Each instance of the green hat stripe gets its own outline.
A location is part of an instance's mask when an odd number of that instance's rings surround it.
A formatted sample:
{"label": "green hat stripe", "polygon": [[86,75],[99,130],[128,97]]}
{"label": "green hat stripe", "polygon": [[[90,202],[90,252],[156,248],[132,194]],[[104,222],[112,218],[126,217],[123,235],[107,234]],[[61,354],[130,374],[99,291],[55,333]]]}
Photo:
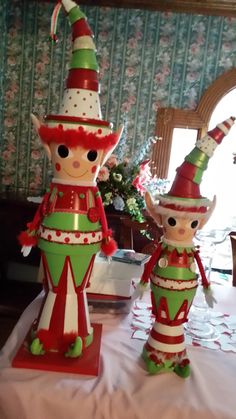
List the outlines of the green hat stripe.
{"label": "green hat stripe", "polygon": [[99,71],[98,62],[97,64],[96,56],[93,50],[85,49],[81,49],[73,52],[70,67],[70,69],[77,68],[82,68],[87,69],[94,70],[98,72]]}
{"label": "green hat stripe", "polygon": [[194,165],[203,170],[206,170],[208,164],[209,158],[206,154],[199,149],[200,148],[195,147],[185,158],[185,161],[192,163]]}
{"label": "green hat stripe", "polygon": [[203,173],[203,171],[201,169],[197,168],[195,174],[194,179],[193,177],[193,181],[197,184],[200,184],[202,179]]}
{"label": "green hat stripe", "polygon": [[82,12],[78,6],[73,7],[71,10],[70,10],[68,15],[71,26],[72,25],[78,20],[82,18],[83,18],[87,19],[86,18],[85,14]]}

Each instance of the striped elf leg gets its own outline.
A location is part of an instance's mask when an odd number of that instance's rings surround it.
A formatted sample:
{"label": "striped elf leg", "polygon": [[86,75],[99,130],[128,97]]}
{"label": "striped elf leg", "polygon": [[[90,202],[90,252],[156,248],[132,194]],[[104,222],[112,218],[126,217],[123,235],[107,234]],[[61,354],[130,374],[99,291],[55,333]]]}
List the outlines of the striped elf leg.
{"label": "striped elf leg", "polygon": [[145,345],[143,351],[143,357],[146,363],[149,373],[154,374],[166,370],[173,370],[180,375],[184,376],[188,376],[190,371],[189,368],[189,361],[186,354],[184,339],[184,334],[183,325],[168,325],[156,320],[150,333],[148,340]]}
{"label": "striped elf leg", "polygon": [[151,287],[153,294],[153,299],[156,310],[156,320],[150,333],[148,340],[145,345],[143,351],[143,355],[148,371],[152,374],[166,370],[173,370],[179,375],[186,378],[190,372],[189,361],[186,352],[184,338],[184,331],[183,324],[187,319],[187,315],[196,291],[197,283],[197,279],[183,280],[164,279],[152,273],[152,280]]}

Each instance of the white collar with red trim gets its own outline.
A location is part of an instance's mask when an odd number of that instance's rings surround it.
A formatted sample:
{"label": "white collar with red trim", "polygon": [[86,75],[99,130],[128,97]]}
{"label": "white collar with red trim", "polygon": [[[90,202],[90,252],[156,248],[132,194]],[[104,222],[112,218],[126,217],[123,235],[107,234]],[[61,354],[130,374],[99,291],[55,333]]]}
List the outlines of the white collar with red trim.
{"label": "white collar with red trim", "polygon": [[78,181],[68,180],[53,178],[52,181],[54,183],[66,185],[79,186],[95,186],[97,185],[96,181]]}

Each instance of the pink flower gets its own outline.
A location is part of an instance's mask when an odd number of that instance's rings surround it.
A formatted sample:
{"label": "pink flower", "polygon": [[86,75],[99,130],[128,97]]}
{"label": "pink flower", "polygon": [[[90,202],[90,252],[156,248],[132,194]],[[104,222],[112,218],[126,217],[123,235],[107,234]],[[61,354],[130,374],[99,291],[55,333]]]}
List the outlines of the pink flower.
{"label": "pink flower", "polygon": [[112,154],[108,160],[107,159],[106,166],[110,167],[108,168],[113,168],[113,167],[118,165],[118,161],[116,156],[114,155],[116,154]]}
{"label": "pink flower", "polygon": [[11,177],[9,176],[4,176],[2,179],[2,183],[5,185],[11,185],[13,183]]}
{"label": "pink flower", "polygon": [[3,160],[9,160],[11,154],[9,150],[5,150],[4,152],[3,150],[2,156]]}
{"label": "pink flower", "polygon": [[123,103],[121,109],[123,112],[129,112],[132,107],[132,105],[128,102],[127,101]]}
{"label": "pink flower", "polygon": [[165,75],[162,73],[158,73],[154,76],[156,77],[154,78],[157,83],[163,83],[165,79]]}
{"label": "pink flower", "polygon": [[42,62],[38,62],[36,65],[36,72],[39,73],[43,73],[45,68],[45,64]]}
{"label": "pink flower", "polygon": [[98,181],[107,181],[109,178],[110,174],[108,168],[105,166],[101,168],[98,174],[98,178],[97,176]]}
{"label": "pink flower", "polygon": [[8,117],[6,119],[5,117],[4,124],[4,125],[8,127],[12,127],[14,124],[14,120],[12,118]]}
{"label": "pink flower", "polygon": [[8,91],[15,93],[17,93],[19,89],[19,88],[16,82],[14,81],[13,81],[10,86],[10,90]]}
{"label": "pink flower", "polygon": [[139,173],[135,178],[132,183],[132,184],[142,196],[143,196],[146,191],[146,189],[145,185],[149,182],[151,178],[151,174],[149,164],[149,160],[145,160],[144,162],[140,164],[140,169]]}
{"label": "pink flower", "polygon": [[14,56],[9,56],[7,60],[7,63],[10,65],[15,65],[16,64],[16,60]]}
{"label": "pink flower", "polygon": [[17,32],[16,28],[11,28],[9,31],[9,32],[10,37],[14,37],[13,38],[17,36]]}
{"label": "pink flower", "polygon": [[[16,148],[14,144],[10,143],[9,143],[7,147],[7,149],[9,152],[10,153],[14,153],[16,150]],[[10,139],[15,140],[15,137],[10,135],[12,133],[10,133],[8,137],[9,141]]]}
{"label": "pink flower", "polygon": [[44,98],[43,97],[43,93],[40,89],[36,89],[35,92],[35,98],[40,99]]}
{"label": "pink flower", "polygon": [[39,182],[35,181],[33,182],[31,182],[29,186],[29,187],[31,191],[35,191],[39,189],[40,187],[40,180]]}
{"label": "pink flower", "polygon": [[99,35],[102,41],[106,41],[108,37],[108,32],[106,31],[101,31]]}
{"label": "pink flower", "polygon": [[41,153],[37,150],[32,150],[31,155],[32,159],[35,160],[39,160],[41,155]]}
{"label": "pink flower", "polygon": [[143,35],[143,33],[139,31],[138,30],[135,34],[135,39],[139,40],[142,39]]}
{"label": "pink flower", "polygon": [[126,157],[125,159],[124,157],[124,164],[126,167],[129,163],[130,159]]}
{"label": "pink flower", "polygon": [[133,67],[129,67],[131,66],[127,67],[126,71],[126,75],[129,77],[131,77],[135,75],[135,68]]}
{"label": "pink flower", "polygon": [[128,96],[128,103],[131,104],[135,104],[136,102],[136,97],[132,95]]}
{"label": "pink flower", "polygon": [[137,40],[135,38],[131,38],[128,42],[128,46],[129,48],[136,49],[137,45]]}
{"label": "pink flower", "polygon": [[5,92],[5,98],[8,102],[9,99],[9,101],[15,98],[13,97],[15,96],[13,91],[11,90],[9,90]]}

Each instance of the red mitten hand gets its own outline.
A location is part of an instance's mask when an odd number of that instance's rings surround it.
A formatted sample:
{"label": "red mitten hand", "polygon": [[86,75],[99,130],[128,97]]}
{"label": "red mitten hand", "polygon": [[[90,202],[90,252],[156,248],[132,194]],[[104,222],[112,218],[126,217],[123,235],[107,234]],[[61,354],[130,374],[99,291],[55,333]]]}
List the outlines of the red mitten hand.
{"label": "red mitten hand", "polygon": [[101,247],[102,252],[107,256],[111,256],[115,253],[117,249],[117,245],[114,239],[109,236],[104,238],[103,239]]}

